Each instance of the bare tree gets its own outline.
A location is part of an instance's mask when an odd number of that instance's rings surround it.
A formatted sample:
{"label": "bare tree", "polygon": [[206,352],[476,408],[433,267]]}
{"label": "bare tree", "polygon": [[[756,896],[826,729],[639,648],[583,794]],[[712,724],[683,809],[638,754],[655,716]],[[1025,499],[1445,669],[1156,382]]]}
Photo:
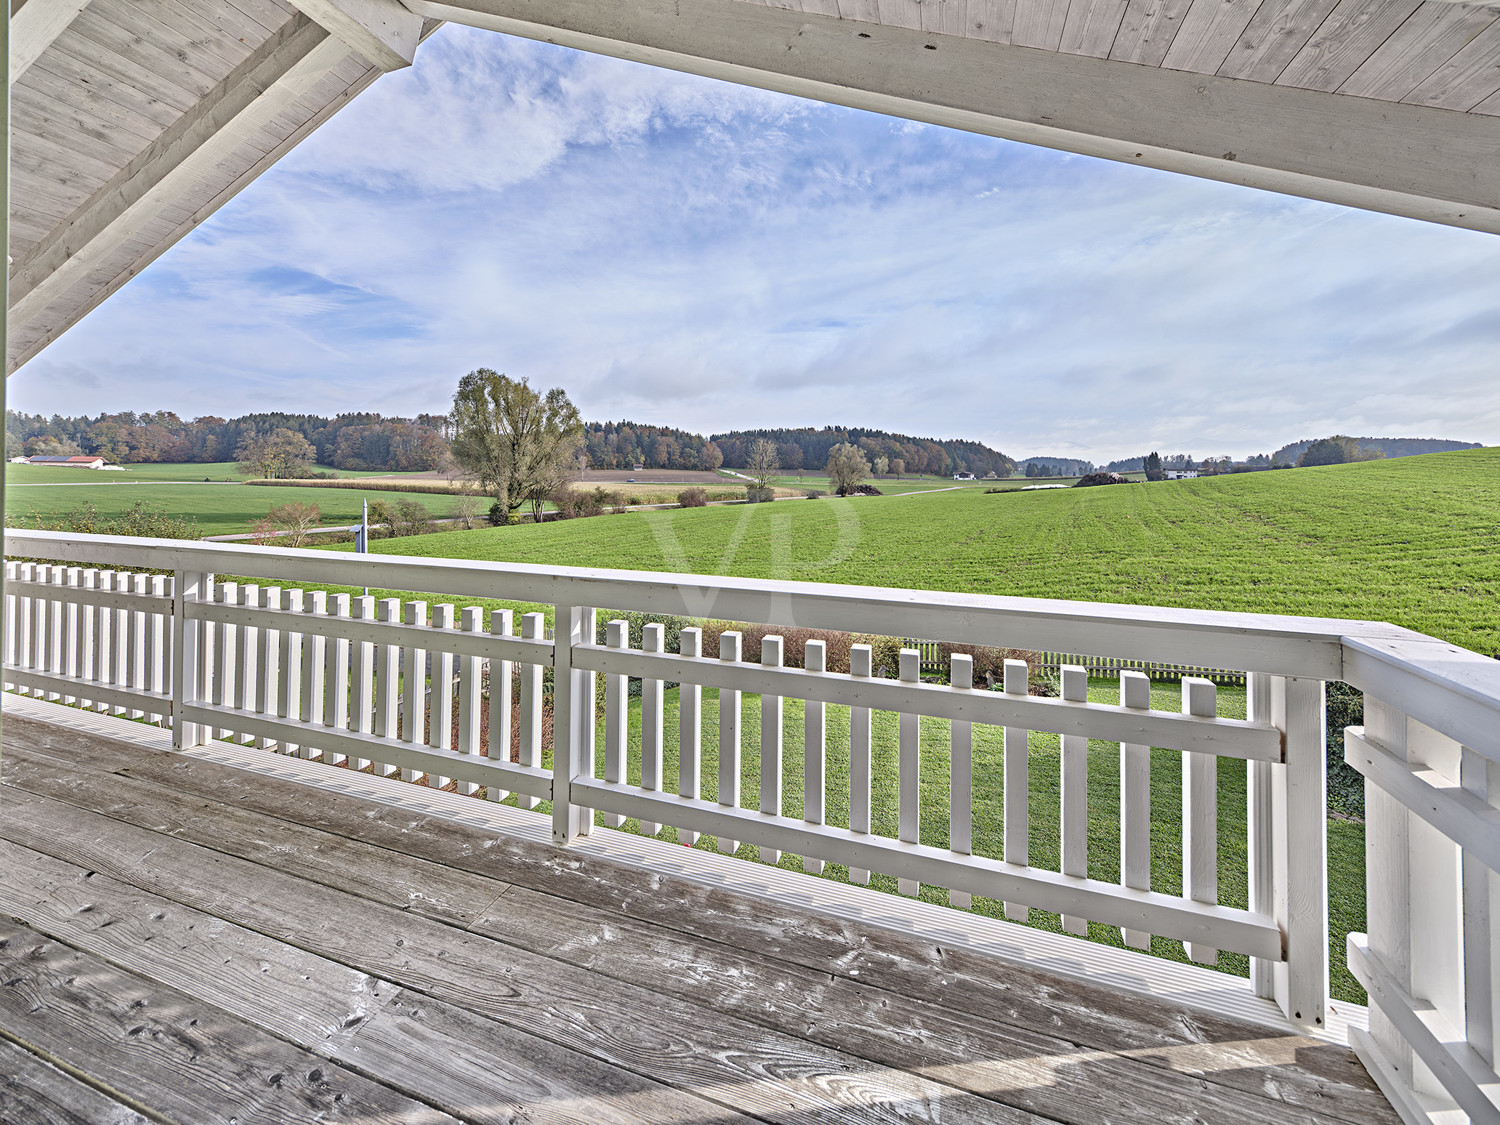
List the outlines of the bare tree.
{"label": "bare tree", "polygon": [[468,530],[473,528],[475,520],[479,517],[482,507],[478,498],[472,495],[463,495],[456,500],[449,514],[450,518],[461,523],[464,529]]}
{"label": "bare tree", "polygon": [[871,467],[863,452],[849,443],[841,443],[830,450],[827,466],[827,472],[832,486],[838,495],[845,496],[854,491],[870,474]]}
{"label": "bare tree", "polygon": [[262,544],[274,538],[283,545],[294,547],[303,546],[308,539],[311,531],[321,523],[321,513],[317,504],[289,503],[272,508],[263,520],[256,521],[253,528]]}

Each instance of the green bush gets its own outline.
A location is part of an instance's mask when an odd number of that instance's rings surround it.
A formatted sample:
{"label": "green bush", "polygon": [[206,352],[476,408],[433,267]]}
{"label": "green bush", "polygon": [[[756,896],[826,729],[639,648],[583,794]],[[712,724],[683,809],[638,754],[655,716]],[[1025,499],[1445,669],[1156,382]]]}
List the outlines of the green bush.
{"label": "green bush", "polygon": [[132,506],[113,518],[102,516],[95,505],[89,501],[60,514],[41,514],[33,517],[33,526],[38,529],[83,534],[96,534],[169,539],[200,539],[201,533],[196,518],[171,515],[163,505],[152,505],[138,499]]}
{"label": "green bush", "polygon": [[684,508],[703,507],[707,505],[707,493],[705,489],[700,487],[695,487],[681,490],[676,497],[680,507]]}
{"label": "green bush", "polygon": [[774,488],[755,485],[749,485],[746,489],[746,499],[748,503],[760,503],[773,501],[775,497],[775,492]]}
{"label": "green bush", "polygon": [[1363,693],[1346,683],[1334,681],[1326,684],[1326,722],[1328,806],[1331,811],[1358,819],[1364,818],[1364,777],[1346,763],[1343,756],[1344,727],[1363,725]]}

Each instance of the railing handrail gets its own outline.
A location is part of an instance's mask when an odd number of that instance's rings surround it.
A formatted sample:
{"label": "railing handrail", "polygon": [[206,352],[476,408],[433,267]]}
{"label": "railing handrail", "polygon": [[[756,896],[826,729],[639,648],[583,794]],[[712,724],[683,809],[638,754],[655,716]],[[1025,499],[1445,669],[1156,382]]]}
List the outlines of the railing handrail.
{"label": "railing handrail", "polygon": [[939,635],[946,641],[1027,649],[1118,656],[1330,680],[1341,679],[1344,639],[1393,642],[1431,639],[1386,623],[796,581],[382,555],[374,556],[303,549],[6,529],[7,555],[81,565],[90,563],[236,575],[261,579],[412,591],[456,597],[599,607],[693,618],[779,624],[859,633],[869,631],[872,616],[887,636]]}

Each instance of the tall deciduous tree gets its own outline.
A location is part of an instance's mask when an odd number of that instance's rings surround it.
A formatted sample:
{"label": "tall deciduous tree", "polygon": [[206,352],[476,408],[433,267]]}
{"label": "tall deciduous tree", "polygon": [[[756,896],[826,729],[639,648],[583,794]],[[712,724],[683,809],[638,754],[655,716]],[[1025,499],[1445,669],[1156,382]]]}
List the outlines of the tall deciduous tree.
{"label": "tall deciduous tree", "polygon": [[270,478],[286,478],[294,476],[299,470],[313,462],[316,456],[316,449],[300,434],[288,428],[278,428],[268,435],[250,437],[243,440],[235,452],[240,471]]}
{"label": "tall deciduous tree", "polygon": [[457,464],[491,494],[508,518],[524,503],[530,503],[537,519],[548,496],[575,476],[584,439],[584,428],[578,412],[561,387],[540,394],[524,379],[517,380],[483,367],[462,377],[456,392],[451,417],[453,425],[452,451]]}
{"label": "tall deciduous tree", "polygon": [[839,496],[846,496],[851,492],[870,475],[871,467],[863,452],[859,448],[848,443],[841,443],[830,450],[827,465],[827,472],[832,487]]}

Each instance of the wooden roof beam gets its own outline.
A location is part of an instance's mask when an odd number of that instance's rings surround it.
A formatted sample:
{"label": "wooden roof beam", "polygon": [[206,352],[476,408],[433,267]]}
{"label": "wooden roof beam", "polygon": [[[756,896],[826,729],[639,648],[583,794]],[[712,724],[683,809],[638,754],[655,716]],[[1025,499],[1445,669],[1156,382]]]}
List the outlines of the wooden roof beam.
{"label": "wooden roof beam", "polygon": [[422,29],[423,20],[396,0],[288,0],[291,4],[369,62],[387,72],[412,65]]}
{"label": "wooden roof beam", "polygon": [[801,12],[733,0],[404,0],[408,8],[422,15],[887,114],[1069,151],[1461,227],[1500,233],[1500,118],[1172,70]]}
{"label": "wooden roof beam", "polygon": [[9,48],[9,82],[13,85],[87,6],[91,0],[11,0],[11,14]]}
{"label": "wooden roof beam", "polygon": [[[213,172],[218,164],[243,144],[244,136],[275,116],[350,54],[345,44],[300,14],[274,35],[149,146],[10,268],[10,324],[18,327],[44,315],[49,305],[77,284],[124,243],[139,237],[142,229]],[[10,356],[8,370],[12,370],[26,357]],[[51,338],[67,327],[66,323],[47,335]]]}

